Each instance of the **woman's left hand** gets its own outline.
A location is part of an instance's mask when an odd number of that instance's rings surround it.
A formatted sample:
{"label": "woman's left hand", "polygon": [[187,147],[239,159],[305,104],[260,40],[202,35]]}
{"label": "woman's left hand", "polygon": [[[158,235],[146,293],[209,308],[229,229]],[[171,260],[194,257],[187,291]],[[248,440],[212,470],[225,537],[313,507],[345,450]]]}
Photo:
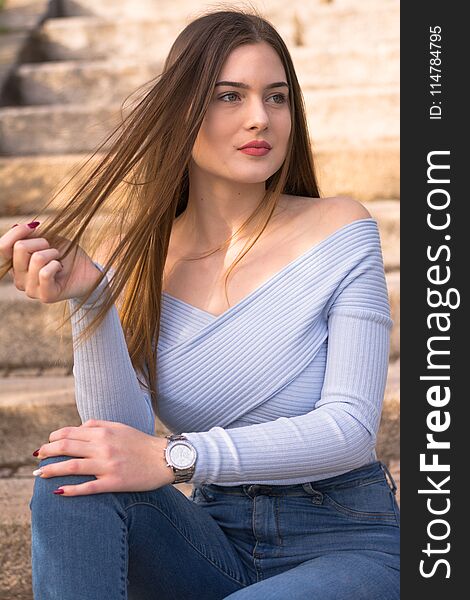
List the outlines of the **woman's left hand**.
{"label": "woman's left hand", "polygon": [[78,427],[65,427],[51,433],[49,437],[49,442],[40,447],[38,455],[39,459],[60,455],[79,457],[42,466],[40,478],[45,478],[69,475],[94,475],[97,479],[80,484],[59,486],[64,490],[64,496],[73,496],[109,492],[142,491],[152,490],[174,482],[174,475],[172,470],[166,463],[164,452],[168,442],[166,438],[149,435],[129,426],[116,422],[97,420],[89,420]]}

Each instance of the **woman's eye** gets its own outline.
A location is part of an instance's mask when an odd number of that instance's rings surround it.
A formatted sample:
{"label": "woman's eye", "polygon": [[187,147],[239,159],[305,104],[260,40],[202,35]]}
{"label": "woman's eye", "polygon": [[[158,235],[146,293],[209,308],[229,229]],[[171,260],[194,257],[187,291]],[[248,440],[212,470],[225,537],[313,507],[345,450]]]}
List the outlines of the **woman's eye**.
{"label": "woman's eye", "polygon": [[[226,94],[225,94],[219,98],[221,100],[229,96],[237,96],[238,98],[238,94],[234,93],[228,93]],[[230,102],[229,100],[228,102]]]}
{"label": "woman's eye", "polygon": [[[283,94],[276,94],[270,97],[273,98],[280,98],[280,101],[275,101],[275,104],[282,104],[286,102],[286,96]],[[223,95],[218,98],[222,100],[225,98],[232,96],[239,97],[239,94],[232,92]],[[233,103],[229,100],[223,100],[229,103]]]}

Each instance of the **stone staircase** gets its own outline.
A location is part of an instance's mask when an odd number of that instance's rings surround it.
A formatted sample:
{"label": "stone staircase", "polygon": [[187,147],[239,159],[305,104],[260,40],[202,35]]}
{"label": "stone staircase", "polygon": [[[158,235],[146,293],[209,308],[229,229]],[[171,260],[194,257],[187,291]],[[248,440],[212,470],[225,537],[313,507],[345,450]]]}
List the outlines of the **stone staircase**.
{"label": "stone staircase", "polygon": [[[39,209],[72,171],[90,153],[119,121],[122,100],[157,74],[176,34],[211,3],[192,0],[66,0],[50,2],[11,0],[0,13],[0,236],[14,224],[44,219]],[[377,452],[399,482],[399,362],[400,358],[399,207],[399,8],[396,0],[309,0],[291,0],[288,7],[280,0],[253,1],[275,25],[289,46],[306,102],[311,140],[323,195],[351,195],[362,202],[379,223],[393,319],[390,364]],[[5,540],[0,549],[0,600],[31,599],[29,502],[34,479],[31,473],[38,461],[30,454],[47,440],[50,432],[63,426],[81,424],[75,405],[70,328],[66,328],[61,343],[57,329],[62,306],[41,304],[16,290],[9,275],[0,282],[0,311],[3,316],[0,339],[0,537]],[[177,485],[187,495],[191,485]],[[157,423],[157,431],[163,434],[167,430]]]}

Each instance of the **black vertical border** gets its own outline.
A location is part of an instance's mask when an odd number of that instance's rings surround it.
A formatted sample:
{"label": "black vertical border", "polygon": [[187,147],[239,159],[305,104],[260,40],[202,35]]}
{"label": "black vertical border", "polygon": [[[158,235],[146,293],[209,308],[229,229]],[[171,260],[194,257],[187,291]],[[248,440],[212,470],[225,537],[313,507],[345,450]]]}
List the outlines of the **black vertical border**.
{"label": "black vertical border", "polygon": [[[468,594],[465,575],[470,569],[464,566],[467,553],[464,542],[470,529],[464,508],[466,474],[469,470],[466,413],[470,393],[464,387],[464,374],[470,371],[470,353],[467,349],[467,339],[470,332],[467,299],[468,295],[470,224],[469,218],[470,195],[464,187],[465,177],[470,171],[470,149],[462,147],[469,130],[464,103],[468,104],[466,92],[468,85],[466,50],[470,27],[457,3],[429,1],[421,3],[401,2],[401,80],[400,87],[401,107],[401,191],[400,195],[401,255],[401,361],[401,470],[400,493],[401,527],[401,598],[413,600],[417,598],[452,600]],[[440,409],[443,422],[446,410],[450,418],[449,429],[435,434],[435,439],[450,442],[450,448],[437,451],[439,463],[450,465],[450,472],[424,472],[420,467],[420,454],[427,453],[429,463],[435,450],[426,450],[429,412]],[[433,98],[430,92],[430,28],[441,27],[441,94]],[[427,367],[429,338],[439,336],[450,336],[450,341],[433,342],[435,349],[451,351],[436,358],[434,363],[451,365],[449,370],[435,370],[431,374],[448,375],[450,381],[432,382],[420,378],[432,372]],[[451,165],[446,175],[451,181],[447,184],[427,183],[428,152],[448,150],[450,154],[435,158],[435,163]],[[433,385],[449,385],[450,397],[448,404],[437,409],[429,404],[426,391]],[[428,193],[432,189],[444,188],[450,195],[450,206],[439,213],[428,207]],[[454,305],[459,297],[460,306],[431,308],[428,302],[428,288],[440,290],[443,297],[450,288],[457,290],[449,299]],[[428,329],[427,317],[435,311],[448,313],[451,324],[447,332],[439,332],[434,321]],[[446,274],[446,265],[451,272],[447,284],[435,285],[428,280],[428,268],[438,263],[442,271],[441,280]],[[433,231],[427,224],[428,212],[444,220],[447,211],[451,220],[447,231]],[[450,490],[445,494],[419,494],[418,489],[431,489],[426,476],[432,477],[437,484],[450,475],[450,480],[440,488]],[[430,120],[428,111],[434,99],[442,108],[442,119]],[[429,246],[434,257],[442,245],[449,245],[450,258],[443,249],[439,258],[432,262],[427,255]],[[432,509],[441,510],[451,506],[446,514],[432,515],[426,506],[429,497]],[[438,542],[428,536],[428,527],[435,536],[449,535]],[[430,526],[431,520],[440,518],[447,521],[448,527],[441,522]],[[420,561],[424,561],[423,569],[430,577],[420,574]],[[424,553],[429,542],[432,553]]]}

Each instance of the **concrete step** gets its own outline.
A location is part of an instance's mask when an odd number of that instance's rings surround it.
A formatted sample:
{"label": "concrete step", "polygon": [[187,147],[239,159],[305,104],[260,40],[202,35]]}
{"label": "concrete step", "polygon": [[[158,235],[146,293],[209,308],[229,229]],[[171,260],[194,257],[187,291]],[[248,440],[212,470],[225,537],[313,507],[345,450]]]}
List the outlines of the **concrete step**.
{"label": "concrete step", "polygon": [[[136,16],[145,17],[153,17],[166,16],[169,11],[165,9],[166,1],[144,0],[121,0],[117,2],[114,0],[62,0],[62,11],[61,16],[67,17],[80,16],[98,16],[110,18],[119,17],[136,18]],[[191,0],[191,2],[185,2],[184,0],[177,3],[182,8],[187,11],[196,7],[203,6],[208,3],[197,0]]]}
{"label": "concrete step", "polygon": [[[118,16],[131,18],[142,17],[152,17],[178,18],[185,17],[192,12],[196,13],[214,5],[206,0],[181,0],[176,3],[172,0],[121,0],[117,2],[113,0],[61,0],[61,16],[100,16],[110,18]],[[355,0],[335,0],[331,2],[327,0],[309,0],[308,7],[316,11],[334,11],[347,9],[359,12],[366,10],[370,11],[387,8],[392,11],[397,9],[397,0],[363,0],[359,3]],[[250,4],[261,10],[263,14],[276,14],[282,11],[288,15],[295,11],[305,11],[306,7],[305,0],[292,0],[287,4],[282,0],[271,0],[265,1],[251,0]]]}
{"label": "concrete step", "polygon": [[[362,201],[379,201],[383,198],[399,198],[400,190],[400,151],[399,140],[391,141],[381,139],[371,143],[357,144],[335,143],[323,144],[315,142],[313,146],[313,153],[322,196],[351,195]],[[41,155],[0,157],[0,179],[2,183],[0,191],[0,216],[37,214],[56,192],[57,197],[47,210],[53,210],[64,203],[78,189],[82,176],[71,181],[62,192],[58,193],[60,188],[89,156],[85,154],[45,154]],[[90,160],[90,168],[95,167],[105,154],[99,153]]]}
{"label": "concrete step", "polygon": [[[35,34],[36,52],[39,60],[83,60],[102,59],[113,56],[161,57],[166,55],[176,37],[196,15],[197,10],[191,10],[191,14],[160,13],[157,19],[153,15],[119,16],[80,16],[64,18],[48,19]],[[310,6],[306,2],[300,10],[292,9],[266,10],[265,14],[272,22],[288,46],[342,47],[351,49],[362,45],[365,38],[369,47],[380,47],[399,42],[399,9],[388,6],[373,10],[359,11],[349,7]],[[122,39],[126,39],[126,44],[122,44]]]}
{"label": "concrete step", "polygon": [[[81,61],[64,61],[22,64],[16,69],[15,80],[22,105],[71,104],[99,102],[118,103],[142,85],[157,77],[163,69],[163,60],[148,63],[129,59],[114,58],[110,60]],[[394,46],[372,49],[362,47],[353,51],[337,48],[326,50],[310,47],[293,47],[291,53],[302,90],[314,88],[369,86],[372,80],[377,87],[399,83],[399,46]]]}
{"label": "concrete step", "polygon": [[0,18],[0,30],[29,30],[35,28],[42,17],[48,14],[52,15],[53,11],[47,6],[51,3],[46,0],[9,0],[1,3]]}
{"label": "concrete step", "polygon": [[31,515],[29,505],[33,491],[34,477],[29,476],[0,479],[0,534],[2,541],[0,548],[0,563],[2,567],[0,571],[0,598],[7,600],[33,600],[31,576]]}
{"label": "concrete step", "polygon": [[[88,105],[78,104],[64,104],[47,106],[4,107],[0,109],[0,154],[5,156],[43,154],[60,154],[95,151],[115,127],[122,123],[120,106],[103,104]],[[394,86],[388,88],[358,88],[319,90],[306,90],[304,96],[306,105],[309,130],[315,143],[343,142],[358,145],[366,141],[370,144],[381,139],[397,141],[399,137],[399,89]],[[103,145],[102,150],[110,149],[108,142]]]}
{"label": "concrete step", "polygon": [[304,94],[309,131],[314,140],[333,142],[353,142],[359,144],[379,139],[398,140],[400,133],[400,95],[398,86],[390,86],[350,88],[334,88],[318,90],[307,90]]}
{"label": "concrete step", "polygon": [[395,85],[399,84],[400,78],[400,49],[398,44],[393,43],[389,45],[380,45],[371,48],[364,46],[349,49],[339,45],[324,49],[309,45],[289,48],[300,84],[302,89],[340,87],[367,87],[373,82],[376,87]]}
{"label": "concrete step", "polygon": [[37,300],[29,298],[25,293],[18,290],[12,282],[10,272],[0,283],[0,309],[2,316],[2,326],[0,330],[0,367],[9,367],[18,368],[27,365],[31,368],[50,367],[71,367],[73,360],[71,332],[69,323],[63,328],[63,339],[58,328],[64,309],[64,303],[46,305]]}
{"label": "concrete step", "polygon": [[[121,122],[120,111],[119,107],[96,106],[86,105],[56,105],[52,106],[16,107],[5,107],[0,109],[0,155],[27,155],[47,153],[52,154],[60,154],[72,152],[85,152],[94,151],[110,132]],[[106,149],[110,147],[107,143]]]}
{"label": "concrete step", "polygon": [[29,30],[10,31],[6,30],[2,31],[2,27],[0,23],[0,106],[9,103],[4,98],[4,90],[9,80],[14,69],[14,65],[21,54],[23,48],[27,42],[29,35]]}
{"label": "concrete step", "polygon": [[77,104],[81,103],[86,104],[105,102],[112,104],[118,104],[139,87],[157,76],[163,68],[163,62],[151,63],[143,63],[135,60],[118,58],[113,60],[81,61],[63,61],[40,63],[29,63],[20,65],[17,69],[14,77],[22,105]]}
{"label": "concrete step", "polygon": [[[293,28],[295,33],[292,39],[301,39],[304,46],[319,44],[326,47],[340,47],[353,49],[365,44],[363,40],[367,40],[367,47],[372,48],[387,46],[391,43],[396,44],[400,37],[400,8],[398,2],[378,2],[366,4],[362,2],[351,3],[347,6],[338,5],[334,2],[326,2],[319,6],[314,3],[308,2],[302,3],[300,0],[293,11],[301,25]],[[278,17],[282,18],[283,10],[281,7]]]}
{"label": "concrete step", "polygon": [[1,33],[0,56],[0,65],[9,67],[16,59],[31,33],[27,30],[14,30],[10,31],[6,30]]}
{"label": "concrete step", "polygon": [[7,105],[16,97],[10,88],[10,79],[17,63],[29,60],[28,43],[31,32],[47,15],[53,16],[52,3],[42,0],[10,0],[6,2],[0,2],[0,106]]}
{"label": "concrete step", "polygon": [[400,182],[400,143],[399,138],[394,139],[378,138],[374,140],[359,140],[352,142],[339,141],[333,140],[329,142],[323,143],[314,139],[312,146],[317,175],[322,196],[351,195],[363,202],[377,202],[384,198],[399,198],[401,189]]}
{"label": "concrete step", "polygon": [[145,20],[131,20],[125,17],[109,19],[97,17],[66,17],[46,20],[35,32],[32,38],[32,44],[35,49],[38,61],[89,60],[100,60],[113,57],[165,57],[168,53],[174,40],[184,27],[186,23],[161,19]]}

